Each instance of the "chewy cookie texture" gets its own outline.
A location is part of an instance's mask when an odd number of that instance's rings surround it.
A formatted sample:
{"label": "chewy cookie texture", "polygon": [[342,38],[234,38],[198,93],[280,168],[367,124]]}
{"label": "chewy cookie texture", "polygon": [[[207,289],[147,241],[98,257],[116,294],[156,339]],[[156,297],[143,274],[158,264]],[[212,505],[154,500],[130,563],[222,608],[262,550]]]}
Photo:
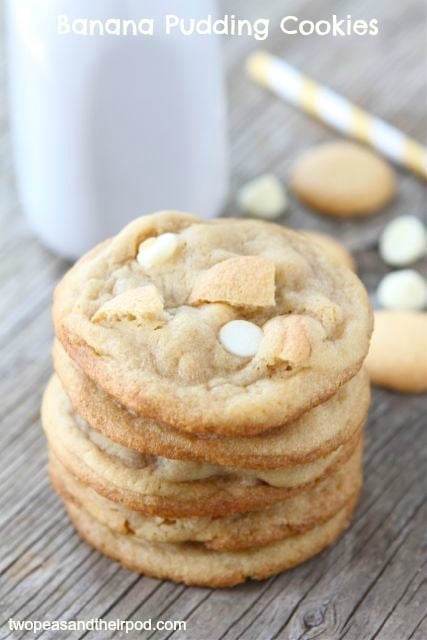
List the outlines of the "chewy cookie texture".
{"label": "chewy cookie texture", "polygon": [[363,429],[369,405],[369,380],[361,368],[369,346],[372,316],[366,292],[344,256],[332,245],[263,221],[226,219],[207,222],[179,212],[163,212],[135,220],[114,238],[100,245],[78,261],[56,288],[53,310],[56,339],[53,350],[55,371],[43,399],[42,419],[50,451],[50,477],[79,532],[90,544],[130,568],[152,576],[206,586],[230,586],[251,578],[261,579],[302,562],[327,546],[346,528],[360,492]]}
{"label": "chewy cookie texture", "polygon": [[[367,293],[355,275],[331,262],[319,246],[301,235],[272,224],[251,220],[219,220],[207,223],[189,215],[167,212],[136,220],[112,240],[73,266],[55,292],[53,312],[56,334],[72,358],[106,392],[144,416],[181,430],[222,435],[250,435],[283,425],[331,396],[339,386],[355,375],[360,368],[367,351],[372,320]],[[218,338],[228,323],[238,320],[251,323],[235,332],[235,353]],[[128,290],[137,289],[135,300],[131,303]]]}

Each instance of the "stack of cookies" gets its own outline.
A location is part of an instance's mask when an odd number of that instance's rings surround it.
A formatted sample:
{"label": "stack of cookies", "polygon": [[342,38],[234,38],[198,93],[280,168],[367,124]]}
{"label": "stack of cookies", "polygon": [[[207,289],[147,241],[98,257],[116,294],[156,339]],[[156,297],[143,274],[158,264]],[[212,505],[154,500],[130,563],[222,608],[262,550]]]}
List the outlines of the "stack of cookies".
{"label": "stack of cookies", "polygon": [[230,586],[251,578],[261,579],[303,562],[330,544],[346,528],[360,492],[363,430],[369,404],[369,382],[361,366],[368,350],[372,320],[368,297],[361,283],[350,270],[330,260],[319,245],[303,235],[266,222],[224,219],[206,222],[185,213],[163,212],[135,220],[114,238],[99,245],[77,262],[56,288],[53,311],[56,339],[53,350],[55,373],[45,392],[42,415],[50,453],[50,477],[78,531],[90,544],[130,568],[151,576],[205,586]]}

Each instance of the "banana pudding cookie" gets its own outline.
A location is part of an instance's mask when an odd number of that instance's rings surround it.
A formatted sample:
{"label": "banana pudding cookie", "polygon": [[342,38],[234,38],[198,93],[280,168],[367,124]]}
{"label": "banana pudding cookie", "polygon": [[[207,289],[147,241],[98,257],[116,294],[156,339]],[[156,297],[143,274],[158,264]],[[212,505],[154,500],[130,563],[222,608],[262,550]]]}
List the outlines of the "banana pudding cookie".
{"label": "banana pudding cookie", "polygon": [[69,515],[81,537],[101,552],[120,562],[125,567],[152,577],[172,580],[190,585],[213,587],[229,587],[239,584],[249,578],[260,580],[297,565],[312,557],[334,542],[347,527],[358,499],[356,495],[348,501],[344,507],[328,520],[302,533],[290,536],[265,546],[236,550],[222,550],[208,549],[203,545],[191,542],[178,544],[149,542],[136,536],[131,531],[125,534],[116,532],[90,516],[88,512],[74,501],[65,501]]}
{"label": "banana pudding cookie", "polygon": [[[362,429],[368,411],[370,399],[370,388],[369,377],[363,369],[324,403],[305,413],[294,422],[259,435],[231,437],[202,436],[172,429],[145,418],[128,410],[95,385],[69,357],[57,341],[53,349],[55,370],[75,411],[93,428],[111,440],[128,448],[145,454],[175,459],[204,462],[208,464],[256,469],[271,469],[310,462],[325,456],[353,438],[354,434]],[[62,393],[57,382],[52,384],[57,388],[53,393]]]}
{"label": "banana pudding cookie", "polygon": [[372,315],[366,292],[357,277],[312,238],[263,221],[225,219],[206,222],[186,213],[163,212],[135,220],[116,236],[91,250],[68,272],[55,291],[53,314],[56,338],[53,349],[55,372],[45,391],[41,418],[49,446],[51,479],[78,531],[89,543],[126,566],[149,575],[198,585],[231,586],[249,577],[263,578],[302,562],[328,545],[345,529],[358,498],[362,480],[363,431],[370,400],[369,378],[361,367],[367,352],[372,326]]}
{"label": "banana pudding cookie", "polygon": [[102,244],[75,265],[56,288],[53,313],[56,334],[68,353],[94,382],[116,399],[143,417],[186,432],[232,436],[253,435],[288,423],[332,395],[359,370],[368,349],[372,320],[368,297],[357,276],[329,259],[317,244],[299,234],[263,221],[223,219],[207,222],[185,213],[164,212],[137,219],[110,241]]}
{"label": "banana pudding cookie", "polygon": [[93,518],[118,533],[132,533],[137,537],[151,542],[170,543],[195,542],[204,544],[206,548],[231,550],[266,545],[289,536],[304,532],[326,521],[343,508],[348,501],[359,493],[362,481],[361,463],[362,453],[361,443],[349,460],[333,473],[310,488],[270,507],[253,511],[217,517],[206,516],[187,518],[167,518],[147,516],[137,511],[133,511],[102,496],[80,481],[65,468],[54,455],[50,456],[49,471],[52,484],[61,497],[69,502],[74,502],[84,508]]}
{"label": "banana pudding cookie", "polygon": [[354,428],[352,437],[332,451],[309,462],[271,469],[234,468],[146,455],[113,442],[92,428],[76,414],[58,380],[54,377],[47,387],[42,408],[42,419],[50,450],[66,469],[81,481],[99,493],[115,502],[148,515],[167,517],[186,517],[204,515],[216,516],[247,511],[268,506],[304,490],[332,473],[348,460],[361,443],[363,423]]}

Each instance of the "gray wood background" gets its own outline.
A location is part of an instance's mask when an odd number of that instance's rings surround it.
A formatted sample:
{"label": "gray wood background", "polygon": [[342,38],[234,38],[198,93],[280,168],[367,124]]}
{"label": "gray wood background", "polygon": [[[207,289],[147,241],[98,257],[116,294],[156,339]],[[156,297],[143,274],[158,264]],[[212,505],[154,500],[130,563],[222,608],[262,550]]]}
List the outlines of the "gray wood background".
{"label": "gray wood background", "polygon": [[[52,334],[49,311],[52,288],[69,266],[40,246],[29,229],[18,204],[11,163],[5,95],[5,62],[2,54],[0,72],[0,392],[1,396],[0,531],[0,637],[10,637],[7,619],[164,619],[187,620],[187,632],[155,633],[154,638],[196,640],[274,639],[419,640],[427,638],[426,475],[426,397],[410,397],[376,389],[367,429],[364,492],[352,526],[334,547],[298,568],[261,583],[251,582],[232,590],[197,589],[141,577],[124,570],[88,547],[74,532],[46,478],[46,448],[39,421],[40,397],[52,368],[49,351]],[[222,2],[225,10],[243,16],[267,15],[277,24],[282,14],[318,19],[337,14],[379,18],[380,33],[376,38],[284,37],[276,28],[264,46],[426,143],[425,8],[423,0],[387,1],[280,0]],[[268,169],[286,180],[287,172],[297,153],[315,143],[335,137],[330,131],[249,83],[242,70],[243,60],[255,43],[247,38],[225,41],[225,60],[228,72],[232,182],[231,193],[246,180]],[[336,234],[354,251],[362,278],[371,292],[386,269],[375,250],[378,233],[388,219],[399,213],[425,214],[425,185],[412,175],[399,170],[399,193],[393,205],[380,215],[358,222],[338,222],[318,217],[292,199],[284,222],[292,226],[317,228]],[[46,632],[36,637],[84,637],[80,634]],[[110,633],[87,633],[88,638],[110,638]],[[232,198],[226,211],[235,211]]]}

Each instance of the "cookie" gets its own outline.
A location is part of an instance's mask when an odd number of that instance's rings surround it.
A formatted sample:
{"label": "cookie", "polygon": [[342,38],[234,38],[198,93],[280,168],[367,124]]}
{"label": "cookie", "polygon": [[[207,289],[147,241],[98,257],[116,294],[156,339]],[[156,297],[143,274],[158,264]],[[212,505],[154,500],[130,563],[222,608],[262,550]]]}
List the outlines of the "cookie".
{"label": "cookie", "polygon": [[370,399],[370,388],[368,375],[362,370],[351,380],[340,388],[329,400],[304,414],[295,422],[258,436],[226,438],[202,437],[168,428],[128,411],[94,384],[69,357],[60,344],[56,343],[53,350],[55,369],[76,412],[94,428],[112,440],[126,447],[150,455],[204,462],[208,464],[256,469],[271,469],[310,462],[327,455],[349,440],[360,429],[368,410]]}
{"label": "cookie", "polygon": [[302,534],[291,536],[267,546],[234,551],[220,551],[207,549],[203,546],[192,543],[173,544],[163,543],[159,544],[148,542],[131,534],[122,534],[114,532],[94,519],[82,508],[71,502],[66,504],[69,515],[81,537],[101,552],[120,562],[125,567],[152,577],[172,580],[190,585],[210,587],[231,587],[251,578],[261,580],[297,565],[315,555],[331,544],[347,527],[353,511],[357,502],[357,498],[352,498],[345,507],[327,521]]}
{"label": "cookie", "polygon": [[396,311],[375,311],[375,327],[369,352],[366,362],[366,368],[373,384],[382,387],[404,392],[415,393],[427,391],[427,313]]}
{"label": "cookie", "polygon": [[325,214],[339,217],[362,216],[376,212],[390,202],[395,195],[396,187],[394,173],[388,163],[372,151],[357,144],[345,141],[338,141],[324,144],[307,150],[295,163],[290,176],[290,186],[299,199],[314,209]]}
{"label": "cookie", "polygon": [[327,234],[315,231],[302,230],[305,236],[306,236],[315,242],[323,249],[330,259],[346,267],[355,272],[356,268],[355,260],[351,254],[338,240]]}
{"label": "cookie", "polygon": [[[263,221],[222,219],[206,222],[188,214],[165,212],[137,219],[113,239],[72,268],[56,289],[53,311],[56,334],[68,352],[90,378],[121,403],[148,418],[182,431],[228,435],[252,435],[288,423],[329,397],[359,370],[368,349],[372,318],[367,293],[356,276],[327,258],[323,251],[300,234]],[[221,339],[225,326],[237,321],[241,324],[227,327],[227,345]],[[131,289],[136,290],[134,305],[129,299]]]}
{"label": "cookie", "polygon": [[183,517],[197,515],[222,515],[241,512],[264,507],[286,498],[331,473],[350,457],[360,440],[361,430],[355,433],[352,439],[325,456],[305,464],[271,470],[248,470],[218,467],[199,463],[148,457],[116,444],[95,431],[77,417],[58,381],[53,379],[46,390],[42,408],[42,421],[51,451],[72,474],[107,498],[149,515],[169,517]]}
{"label": "cookie", "polygon": [[51,481],[57,492],[68,502],[74,502],[88,512],[91,517],[118,533],[130,533],[149,542],[162,543],[170,543],[195,542],[203,544],[206,548],[231,550],[263,546],[292,535],[306,531],[329,519],[360,491],[362,478],[361,470],[362,446],[360,445],[350,459],[331,475],[308,490],[265,509],[235,515],[213,518],[208,516],[202,517],[169,519],[145,516],[138,512],[132,511],[105,498],[76,479],[55,457],[51,456],[49,467]]}

